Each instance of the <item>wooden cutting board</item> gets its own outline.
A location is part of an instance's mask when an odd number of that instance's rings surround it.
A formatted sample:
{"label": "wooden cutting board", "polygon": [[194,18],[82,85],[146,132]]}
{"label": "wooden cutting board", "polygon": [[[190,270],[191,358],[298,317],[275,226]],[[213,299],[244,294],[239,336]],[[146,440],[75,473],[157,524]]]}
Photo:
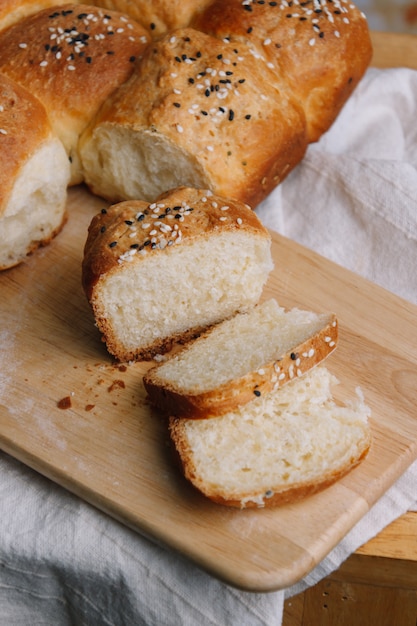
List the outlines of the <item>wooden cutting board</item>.
{"label": "wooden cutting board", "polygon": [[122,367],[112,361],[100,340],[80,284],[80,266],[87,228],[93,214],[105,205],[82,187],[69,191],[69,220],[63,232],[48,246],[29,258],[23,265],[0,274],[0,448],[132,528],[174,548],[217,577],[240,588],[256,591],[275,590],[292,584],[307,574],[339,541],[417,456],[417,308],[274,233],[273,252],[275,267],[263,297],[274,296],[284,306],[337,312],[340,324],[340,346],[326,364],[340,380],[339,397],[353,396],[355,386],[360,385],[372,410],[373,445],[369,456],[356,470],[328,490],[302,502],[274,510],[230,510],[207,501],[182,480],[168,452],[166,424],[147,405],[141,378],[149,364],[132,364]]}

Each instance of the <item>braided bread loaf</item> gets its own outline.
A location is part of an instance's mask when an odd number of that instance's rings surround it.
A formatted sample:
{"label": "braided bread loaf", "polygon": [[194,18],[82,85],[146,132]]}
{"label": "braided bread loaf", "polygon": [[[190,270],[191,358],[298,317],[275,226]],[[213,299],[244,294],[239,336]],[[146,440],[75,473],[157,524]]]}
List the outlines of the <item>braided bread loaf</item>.
{"label": "braided bread loaf", "polygon": [[[200,0],[196,2],[128,0],[95,0],[92,4],[64,3],[60,0],[3,0],[0,4],[0,73],[29,91],[44,107],[53,133],[63,145],[70,163],[70,185],[86,182],[92,192],[114,202],[130,199],[150,200],[176,186],[208,188],[218,195],[234,198],[255,208],[289,173],[303,157],[308,144],[328,129],[363,74],[371,58],[371,45],[366,19],[352,3],[345,0],[318,0],[266,2],[255,0]],[[0,214],[0,232],[4,225]]]}

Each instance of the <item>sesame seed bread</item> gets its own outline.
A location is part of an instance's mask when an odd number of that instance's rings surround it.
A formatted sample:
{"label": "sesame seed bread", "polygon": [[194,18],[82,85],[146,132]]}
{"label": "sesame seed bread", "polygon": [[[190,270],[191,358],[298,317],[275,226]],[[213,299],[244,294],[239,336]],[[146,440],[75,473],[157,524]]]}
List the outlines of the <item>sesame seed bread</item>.
{"label": "sesame seed bread", "polygon": [[[48,242],[62,227],[65,220],[65,211],[70,170],[66,153],[61,143],[52,132],[45,109],[39,101],[28,91],[4,76],[0,75],[0,150],[2,162],[0,170],[0,270],[6,269],[18,264],[36,248]],[[27,129],[22,134],[22,128]]]}
{"label": "sesame seed bread", "polygon": [[82,272],[84,290],[91,305],[98,328],[101,332],[109,352],[121,361],[139,359],[146,360],[169,350],[176,341],[184,341],[214,324],[257,303],[272,266],[270,234],[252,210],[244,204],[217,196],[208,191],[182,187],[163,194],[150,204],[144,201],[124,201],[113,206],[94,217],[90,225],[84,253]]}
{"label": "sesame seed bread", "polygon": [[350,404],[342,405],[334,399],[332,389],[338,380],[323,366],[319,366],[281,388],[256,398],[247,404],[219,417],[200,420],[171,417],[169,423],[170,435],[185,477],[197,489],[208,498],[219,504],[240,508],[269,507],[290,503],[313,494],[331,485],[357,466],[366,455],[372,442],[368,420],[370,412],[363,399],[359,389]]}
{"label": "sesame seed bread", "polygon": [[271,298],[247,312],[238,314],[232,318],[220,323],[167,359],[148,370],[144,377],[144,385],[151,403],[170,416],[193,418],[209,418],[233,410],[237,407],[245,404],[255,397],[269,392],[304,374],[332,353],[337,343],[337,320],[333,314],[318,314],[297,309],[286,311]]}
{"label": "sesame seed bread", "polygon": [[166,33],[188,25],[192,18],[200,11],[211,4],[212,0],[193,0],[189,1],[183,0],[146,0],[93,0],[92,4],[125,13],[137,21],[148,30],[150,35],[154,38]]}
{"label": "sesame seed bread", "polygon": [[[60,5],[67,4],[69,0],[0,0],[0,31],[25,18],[46,8],[56,7]],[[75,2],[72,4],[80,4],[80,2]]]}
{"label": "sesame seed bread", "polygon": [[278,82],[262,58],[253,55],[253,50],[244,44],[236,45],[189,28],[166,35],[148,47],[138,68],[124,85],[107,101],[82,137],[80,143],[80,153],[87,183],[93,192],[112,201],[127,198],[140,198],[150,200],[163,191],[181,185],[212,189],[218,195],[235,198],[254,207],[276,186],[303,156],[307,147],[304,112],[298,100],[293,97],[286,84]]}
{"label": "sesame seed bread", "polygon": [[306,117],[308,142],[316,141],[331,125],[362,76],[371,60],[372,50],[368,27],[364,14],[349,0],[333,0],[329,2],[317,2],[310,0],[303,2],[263,2],[247,0],[215,0],[205,11],[197,15],[192,23],[193,27],[227,41],[232,45],[251,44],[258,54],[263,57],[280,82],[285,83],[291,92],[301,103]]}
{"label": "sesame seed bread", "polygon": [[135,64],[149,41],[149,37],[145,29],[125,15],[82,4],[68,4],[50,9],[45,9],[18,21],[0,34],[0,71],[31,91],[45,105],[53,130],[64,145],[71,163],[71,184],[80,183],[83,177],[78,151],[79,136],[102,104],[119,85],[125,82],[132,72]]}

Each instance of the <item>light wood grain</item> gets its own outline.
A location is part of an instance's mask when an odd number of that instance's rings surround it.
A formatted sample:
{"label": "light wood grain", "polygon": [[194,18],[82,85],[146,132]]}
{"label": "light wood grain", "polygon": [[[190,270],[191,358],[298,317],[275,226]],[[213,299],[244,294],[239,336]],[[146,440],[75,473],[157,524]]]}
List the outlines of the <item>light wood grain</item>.
{"label": "light wood grain", "polygon": [[[357,550],[358,554],[369,556],[383,557],[417,562],[417,511],[410,511],[393,522],[382,532],[363,546]],[[417,580],[416,582],[416,591],[417,589]]]}
{"label": "light wood grain", "polygon": [[413,69],[417,69],[417,35],[392,33],[372,32],[371,35],[374,53],[373,54],[372,65],[376,67],[383,68],[405,67]]}
{"label": "light wood grain", "polygon": [[[340,345],[327,364],[341,381],[339,397],[351,396],[359,383],[373,411],[372,423],[374,442],[369,456],[357,470],[323,493],[295,505],[269,511],[234,511],[208,502],[183,481],[169,455],[165,423],[147,405],[141,378],[148,365],[135,363],[121,369],[110,359],[100,339],[80,285],[80,266],[87,227],[93,214],[104,204],[81,187],[70,190],[68,224],[50,246],[29,258],[24,265],[0,274],[2,346],[0,357],[0,447],[45,475],[136,530],[152,536],[183,553],[212,574],[236,586],[252,590],[271,590],[289,586],[310,571],[399,476],[417,456],[417,357],[412,346],[417,345],[416,308],[284,238],[273,234],[274,270],[263,297],[275,296],[282,305],[337,312],[340,324]],[[71,407],[66,410],[58,408],[59,399],[70,397]]]}

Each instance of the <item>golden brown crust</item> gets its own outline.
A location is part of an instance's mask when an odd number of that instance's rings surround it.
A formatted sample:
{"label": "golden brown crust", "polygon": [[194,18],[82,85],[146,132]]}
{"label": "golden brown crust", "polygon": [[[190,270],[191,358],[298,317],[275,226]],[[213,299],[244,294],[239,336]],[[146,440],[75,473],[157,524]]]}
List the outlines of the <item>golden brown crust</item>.
{"label": "golden brown crust", "polygon": [[204,9],[211,4],[212,0],[154,0],[151,2],[148,0],[94,0],[92,4],[125,13],[140,23],[154,38],[173,30],[187,26],[196,14]]}
{"label": "golden brown crust", "polygon": [[[121,14],[82,4],[67,4],[51,9],[46,9],[21,20],[2,33],[0,39],[0,71],[28,89],[44,104],[54,130],[65,146],[70,157],[76,160],[78,137],[101,105],[112,92],[129,77],[149,40],[147,33],[140,25]],[[82,176],[77,171],[76,178],[71,182],[80,182]]]}
{"label": "golden brown crust", "polygon": [[171,417],[179,417],[191,419],[204,419],[216,417],[233,410],[261,395],[269,392],[300,376],[322,361],[334,351],[337,345],[338,337],[338,329],[337,320],[334,315],[330,322],[312,338],[307,340],[281,356],[276,360],[266,364],[259,370],[225,383],[209,391],[198,393],[185,393],[158,377],[158,366],[147,371],[143,380],[150,402]]}
{"label": "golden brown crust", "polygon": [[82,270],[84,291],[90,301],[94,288],[100,277],[121,267],[121,263],[128,257],[134,263],[140,263],[146,254],[160,254],[162,248],[181,242],[186,246],[199,238],[215,232],[226,231],[246,230],[268,239],[270,234],[253,211],[247,206],[239,202],[214,195],[209,191],[181,187],[162,194],[153,202],[135,201],[125,201],[112,206],[95,216],[91,222],[85,246]]}
{"label": "golden brown crust", "polygon": [[[3,30],[8,27],[27,17],[44,9],[52,7],[56,7],[64,4],[68,4],[68,0],[0,0],[0,30]],[[74,4],[81,4],[77,0]]]}
{"label": "golden brown crust", "polygon": [[364,14],[349,1],[337,0],[324,4],[309,0],[297,3],[266,2],[233,0],[216,0],[192,22],[192,26],[223,39],[228,37],[234,44],[242,42],[251,43],[270,64],[280,81],[286,81],[293,94],[302,102],[306,113],[309,141],[316,141],[330,126],[364,73],[371,60],[372,48],[367,23]]}
{"label": "golden brown crust", "polygon": [[283,485],[272,485],[261,493],[251,493],[242,491],[240,494],[236,493],[233,497],[224,493],[220,486],[217,490],[209,488],[199,475],[194,464],[192,454],[184,429],[184,425],[187,419],[173,417],[169,418],[169,432],[175,451],[175,456],[184,476],[198,491],[217,504],[239,509],[254,508],[270,508],[290,504],[315,494],[330,486],[342,478],[355,468],[368,454],[371,444],[371,437],[370,430],[367,438],[363,440],[358,454],[350,459],[345,465],[337,470],[323,472],[322,476],[318,480],[295,483],[290,487]]}
{"label": "golden brown crust", "polygon": [[0,170],[0,218],[3,214],[7,205],[9,196],[14,185],[15,180],[22,166],[38,148],[41,143],[51,138],[51,130],[46,112],[41,103],[27,90],[5,76],[0,75],[0,147],[2,162]]}
{"label": "golden brown crust", "polygon": [[237,46],[192,29],[182,29],[155,42],[146,51],[139,68],[104,107],[90,129],[91,134],[100,126],[125,128],[133,143],[135,133],[147,132],[157,140],[159,136],[189,156],[196,171],[203,172],[209,187],[221,196],[232,197],[247,203],[253,208],[277,185],[302,158],[307,146],[305,116],[299,101],[293,97],[286,85],[275,79],[265,61],[253,55],[252,49],[242,43]]}

